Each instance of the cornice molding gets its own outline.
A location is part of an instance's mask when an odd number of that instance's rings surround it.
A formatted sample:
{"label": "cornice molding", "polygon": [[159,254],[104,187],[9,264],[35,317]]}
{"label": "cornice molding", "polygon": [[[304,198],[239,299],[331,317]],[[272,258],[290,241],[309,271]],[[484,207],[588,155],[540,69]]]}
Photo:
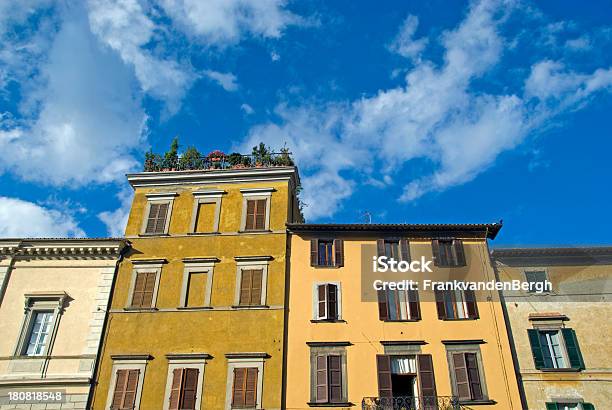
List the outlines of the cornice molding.
{"label": "cornice molding", "polygon": [[81,259],[101,259],[118,258],[122,253],[130,244],[127,240],[121,239],[46,239],[26,239],[19,241],[8,241],[0,240],[0,256],[13,256],[19,258],[63,258],[72,259],[76,258]]}

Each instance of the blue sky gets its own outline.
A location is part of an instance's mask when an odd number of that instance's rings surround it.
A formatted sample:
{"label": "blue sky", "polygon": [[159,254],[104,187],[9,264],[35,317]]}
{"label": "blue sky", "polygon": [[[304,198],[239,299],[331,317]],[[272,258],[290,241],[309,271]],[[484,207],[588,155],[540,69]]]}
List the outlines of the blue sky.
{"label": "blue sky", "polygon": [[193,144],[203,152],[214,150],[247,152],[259,140],[274,147],[289,146],[300,166],[308,222],[364,222],[368,214],[375,223],[462,223],[504,221],[505,226],[494,245],[541,244],[602,244],[610,242],[611,152],[612,72],[612,1],[571,2],[533,2],[510,0],[399,2],[243,0],[211,1],[184,0],[67,2],[47,0],[26,0],[19,2],[0,2],[0,236],[101,236],[121,234],[132,194],[123,174],[139,170],[146,150],[164,152],[176,134],[183,148]]}

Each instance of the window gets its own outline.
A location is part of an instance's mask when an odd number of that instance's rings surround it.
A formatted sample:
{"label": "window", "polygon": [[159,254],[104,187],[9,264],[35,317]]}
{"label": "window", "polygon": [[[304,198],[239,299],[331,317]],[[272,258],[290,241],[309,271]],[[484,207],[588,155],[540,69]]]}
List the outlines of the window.
{"label": "window", "polygon": [[148,355],[111,355],[113,362],[112,372],[107,399],[106,409],[115,410],[139,410],[140,406],[140,400],[145,371],[147,363],[152,357]]}
{"label": "window", "polygon": [[570,368],[578,370],[583,370],[585,366],[574,330],[569,328],[563,328],[561,329],[528,329],[528,334],[536,369],[555,369]]}
{"label": "window", "polygon": [[132,297],[131,307],[138,308],[148,308],[153,307],[153,298],[156,282],[157,272],[136,272],[136,277]]}
{"label": "window", "polygon": [[214,264],[219,260],[215,258],[185,258],[183,261],[185,265],[184,269],[180,304],[179,308],[188,308],[209,307],[211,298],[211,290],[213,278]]}
{"label": "window", "polygon": [[456,393],[460,400],[479,400],[483,399],[483,394],[480,377],[477,354],[473,352],[459,353],[452,353],[452,363]]}
{"label": "window", "polygon": [[418,295],[418,291],[414,290],[387,290],[378,290],[379,318],[380,320],[389,321],[420,320],[421,316]]}
{"label": "window", "polygon": [[409,355],[399,354],[387,355],[376,355],[378,387],[378,393],[379,397],[405,397],[407,407],[417,406],[419,397],[423,406],[417,407],[427,410],[432,410],[437,407],[436,389],[433,364],[431,355],[421,354]]}
{"label": "window", "polygon": [[343,240],[339,239],[311,239],[311,266],[316,267],[342,267],[344,264],[343,248],[344,248]]}
{"label": "window", "polygon": [[232,408],[255,408],[256,404],[257,390],[258,368],[235,368],[232,389]]}
{"label": "window", "polygon": [[194,200],[191,225],[191,233],[211,233],[219,231],[220,213],[222,196],[227,192],[220,190],[209,190],[205,191],[201,191],[193,192]]}
{"label": "window", "polygon": [[432,248],[435,266],[446,267],[458,267],[466,265],[464,250],[462,241],[458,239],[441,239],[432,241]]}
{"label": "window", "polygon": [[437,310],[439,319],[444,320],[477,319],[479,316],[474,291],[470,290],[446,290],[442,291],[436,290],[435,294]]}
{"label": "window", "polygon": [[132,276],[132,280],[127,307],[131,309],[150,309],[156,307],[156,302],[162,266],[167,261],[164,259],[132,259],[131,261],[134,266]]}
{"label": "window", "polygon": [[116,378],[114,392],[110,409],[114,410],[135,409],[136,396],[138,385],[140,369],[121,369],[116,371]]}
{"label": "window", "polygon": [[147,205],[141,233],[145,235],[159,235],[168,233],[169,224],[174,197],[178,195],[175,193],[152,193],[147,195]]}
{"label": "window", "polygon": [[163,410],[191,410],[200,409],[201,403],[203,380],[203,376],[206,360],[211,358],[209,354],[193,353],[187,353],[183,354],[167,354],[168,362],[168,374],[166,383],[165,396]]}
{"label": "window", "polygon": [[314,320],[336,320],[340,319],[340,283],[325,283],[323,284],[315,284],[315,293]]}
{"label": "window", "polygon": [[346,403],[348,399],[346,377],[346,353],[345,346],[349,342],[344,342],[328,344],[323,345],[315,342],[316,343],[308,343],[311,347],[311,403]]}
{"label": "window", "polygon": [[270,216],[270,211],[271,195],[274,190],[273,188],[252,188],[248,189],[242,189],[240,190],[243,195],[243,211],[240,230],[243,231],[262,231],[269,230]]}
{"label": "window", "polygon": [[546,271],[525,271],[525,275],[527,283],[534,284],[529,288],[529,292],[534,293],[538,288],[535,284],[541,283],[542,288],[545,289],[544,285],[547,280],[547,276]]}
{"label": "window", "polygon": [[411,259],[410,254],[409,241],[405,239],[378,239],[377,242],[377,256],[385,256],[390,259],[392,258],[397,261],[403,260],[406,261],[410,261]]}
{"label": "window", "polygon": [[58,293],[40,294],[25,294],[25,313],[21,330],[19,337],[15,355],[28,356],[44,356],[50,354],[55,336],[60,315],[63,314],[65,299],[69,296],[64,292],[56,292]]}
{"label": "window", "polygon": [[246,305],[261,305],[262,285],[263,269],[243,269],[241,277],[240,292],[239,305],[243,306]]}

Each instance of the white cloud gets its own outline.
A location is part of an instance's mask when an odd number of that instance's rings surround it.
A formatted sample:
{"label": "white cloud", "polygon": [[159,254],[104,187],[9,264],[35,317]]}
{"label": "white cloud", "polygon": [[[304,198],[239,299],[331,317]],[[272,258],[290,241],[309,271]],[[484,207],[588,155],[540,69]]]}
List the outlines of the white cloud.
{"label": "white cloud", "polygon": [[575,50],[580,51],[588,50],[592,48],[592,44],[588,36],[584,35],[586,36],[581,36],[573,39],[567,40],[565,44],[568,48]]}
{"label": "white cloud", "polygon": [[402,56],[412,59],[417,60],[428,43],[428,39],[426,38],[415,39],[413,38],[418,27],[419,21],[417,16],[409,15],[404,21],[396,37],[390,46],[390,49]]}
{"label": "white cloud", "polygon": [[45,208],[36,204],[15,198],[4,197],[0,197],[0,237],[84,237],[85,233],[71,215],[57,210]]}
{"label": "white cloud", "polygon": [[270,56],[271,60],[275,62],[280,60],[281,57],[280,56],[277,52],[273,51],[270,54]]}
{"label": "white cloud", "polygon": [[223,73],[215,71],[210,70],[206,70],[204,73],[205,75],[218,84],[227,91],[236,91],[238,88],[237,78],[234,74],[230,73]]}
{"label": "white cloud", "polygon": [[[276,111],[280,121],[256,126],[248,133],[246,147],[258,141],[270,141],[278,145],[287,142],[301,168],[305,197],[317,205],[305,209],[306,217],[315,219],[330,217],[353,192],[356,186],[374,180],[404,184],[400,201],[413,201],[426,194],[468,182],[492,165],[500,153],[514,148],[532,134],[538,132],[548,119],[571,108],[581,107],[597,91],[608,89],[612,81],[612,70],[600,69],[590,74],[578,74],[567,70],[558,63],[543,61],[533,67],[523,90],[496,93],[473,89],[473,81],[482,79],[501,62],[505,41],[499,29],[515,6],[513,1],[481,0],[472,3],[465,17],[455,29],[445,32],[440,38],[444,51],[442,64],[416,59],[413,68],[406,72],[405,85],[379,92],[348,103],[291,107],[281,104]],[[414,160],[422,160],[432,169],[410,181],[399,172]],[[409,18],[400,30],[410,42],[417,27],[416,19]],[[406,55],[417,56],[418,47]]]}
{"label": "white cloud", "polygon": [[195,0],[159,0],[164,10],[182,30],[192,37],[207,45],[225,46],[237,43],[243,36],[248,34],[259,37],[276,38],[280,37],[287,26],[302,23],[302,18],[284,9],[286,0],[209,0],[205,1]]}
{"label": "white cloud", "polygon": [[119,208],[113,211],[105,211],[98,214],[98,218],[105,224],[109,236],[114,237],[123,237],[125,232],[133,197],[133,193],[132,189],[126,187],[120,191],[117,195],[121,205]]}
{"label": "white cloud", "polygon": [[254,113],[255,112],[254,110],[249,104],[243,103],[240,108],[246,115],[250,115]]}

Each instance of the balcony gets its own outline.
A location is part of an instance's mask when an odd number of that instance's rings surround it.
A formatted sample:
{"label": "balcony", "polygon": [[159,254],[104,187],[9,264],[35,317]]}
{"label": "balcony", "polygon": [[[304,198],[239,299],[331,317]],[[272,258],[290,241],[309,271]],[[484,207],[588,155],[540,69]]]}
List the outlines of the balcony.
{"label": "balcony", "polygon": [[365,397],[362,401],[362,410],[470,410],[470,408],[460,404],[458,397],[446,396],[430,396],[422,397],[400,396],[398,397]]}

